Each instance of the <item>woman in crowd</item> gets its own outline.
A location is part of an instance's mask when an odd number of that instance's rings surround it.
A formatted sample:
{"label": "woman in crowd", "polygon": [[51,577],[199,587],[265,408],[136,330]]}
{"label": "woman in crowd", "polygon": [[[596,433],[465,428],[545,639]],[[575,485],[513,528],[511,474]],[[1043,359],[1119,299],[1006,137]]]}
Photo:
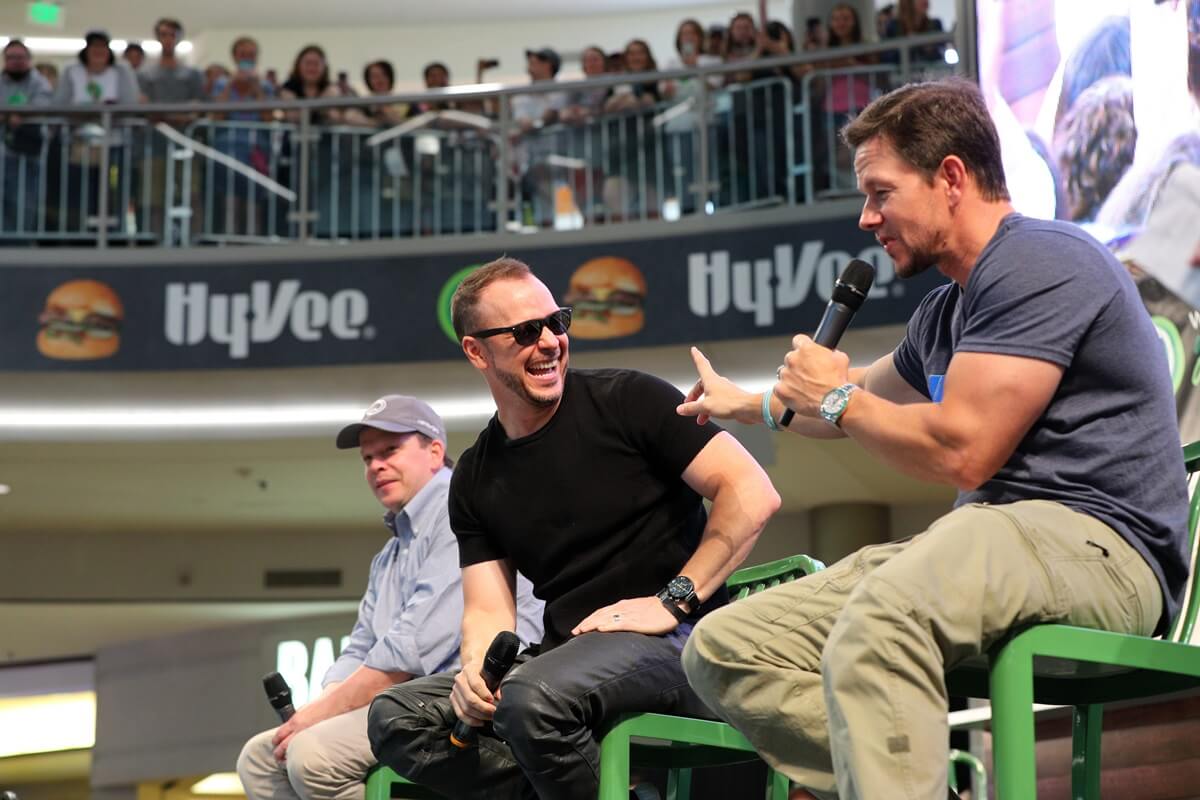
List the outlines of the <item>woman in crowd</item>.
{"label": "woman in crowd", "polygon": [[[666,71],[715,65],[721,62],[721,58],[703,53],[705,31],[697,20],[689,18],[682,21],[678,26],[675,38],[676,54],[665,66]],[[660,95],[665,98],[686,97],[698,91],[693,80],[685,78],[674,80],[665,80],[660,83]],[[709,77],[709,85],[717,89],[723,82],[723,78],[719,73]]]}
{"label": "woman in crowd", "polygon": [[[350,124],[374,127],[390,127],[398,124],[408,117],[409,107],[407,103],[392,103],[350,108],[344,113],[344,121]],[[385,60],[377,60],[366,65],[363,72],[363,80],[371,97],[386,97],[392,95],[395,81],[395,71],[391,63]]]}
{"label": "woman in crowd", "polygon": [[[322,48],[316,45],[308,45],[298,53],[288,79],[280,88],[279,97],[286,100],[303,99],[312,99],[339,96],[336,87],[331,80],[326,57]],[[313,124],[335,124],[341,121],[342,112],[336,109],[321,109],[312,111],[311,118]],[[299,112],[286,112],[290,121],[298,121],[300,117]]]}
{"label": "woman in crowd", "polygon": [[[637,83],[617,85],[611,88],[604,107],[605,111],[612,112],[624,111],[652,106],[661,100],[657,81],[645,81]],[[658,69],[648,44],[643,39],[634,39],[627,44],[623,56],[625,71],[634,74],[654,72]]]}
{"label": "woman in crowd", "polygon": [[[583,86],[568,93],[567,107],[560,113],[560,119],[567,123],[578,123],[590,119],[603,110],[610,90],[606,87],[593,87]],[[585,80],[600,77],[607,73],[607,56],[599,46],[588,46],[581,53],[581,65]]]}
{"label": "woman in crowd", "polygon": [[[756,60],[762,56],[762,41],[753,18],[750,14],[742,12],[733,17],[728,28],[723,55],[723,61],[730,63]],[[763,76],[752,70],[726,73],[725,84],[749,82]]]}
{"label": "woman in crowd", "polygon": [[87,105],[100,103],[133,104],[140,101],[135,75],[125,63],[118,63],[109,43],[108,34],[98,31],[87,33],[85,48],[78,53],[78,63],[71,63],[63,71],[57,88],[54,103],[62,105]]}
{"label": "woman in crowd", "polygon": [[[896,13],[886,27],[885,38],[890,39],[944,31],[940,20],[928,16],[929,0],[899,0]],[[914,48],[911,52],[912,60],[922,62],[939,62],[943,60],[944,46],[939,44]],[[898,54],[888,54],[888,60],[898,60]]]}

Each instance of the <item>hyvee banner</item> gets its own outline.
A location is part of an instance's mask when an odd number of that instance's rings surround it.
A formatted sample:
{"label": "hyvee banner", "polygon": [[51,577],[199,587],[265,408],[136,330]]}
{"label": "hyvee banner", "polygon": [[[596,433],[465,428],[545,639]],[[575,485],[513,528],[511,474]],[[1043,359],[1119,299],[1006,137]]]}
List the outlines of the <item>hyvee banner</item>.
{"label": "hyvee banner", "polygon": [[[319,365],[454,359],[460,354],[448,320],[452,291],[469,271],[501,253],[348,258],[331,249],[329,261],[239,262],[227,251],[214,251],[211,266],[157,264],[123,267],[11,267],[2,270],[0,370],[146,370]],[[904,322],[926,292],[943,280],[935,271],[902,283],[895,277],[891,259],[849,219],[829,222],[774,226],[615,243],[550,247],[534,238],[512,243],[508,254],[528,262],[562,302],[576,308],[571,341],[576,349],[656,345],[812,331],[819,319],[837,276],[851,258],[861,257],[876,265],[877,279],[870,298],[854,321],[855,328]]]}

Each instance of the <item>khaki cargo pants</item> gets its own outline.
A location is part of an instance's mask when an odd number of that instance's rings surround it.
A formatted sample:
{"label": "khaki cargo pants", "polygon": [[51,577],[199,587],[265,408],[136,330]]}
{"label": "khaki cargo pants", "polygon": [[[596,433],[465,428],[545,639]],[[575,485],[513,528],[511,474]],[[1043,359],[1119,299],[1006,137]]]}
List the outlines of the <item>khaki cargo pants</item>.
{"label": "khaki cargo pants", "polygon": [[1120,632],[1151,635],[1161,615],[1162,591],[1147,562],[1113,530],[1095,519],[1046,500],[1010,504],[964,506],[939,519],[928,530],[907,540],[863,548],[823,571],[741,600],[707,616],[697,625],[682,655],[687,678],[711,709],[742,732],[771,765],[820,796],[854,800],[939,800],[947,796],[948,702],[944,673],[962,660],[985,651],[1011,628],[1039,622],[1059,622]]}

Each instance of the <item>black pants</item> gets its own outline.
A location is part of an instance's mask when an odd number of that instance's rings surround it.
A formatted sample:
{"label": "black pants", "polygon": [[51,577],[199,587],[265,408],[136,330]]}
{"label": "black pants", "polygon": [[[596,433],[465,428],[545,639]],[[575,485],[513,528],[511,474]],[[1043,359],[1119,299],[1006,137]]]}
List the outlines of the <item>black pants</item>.
{"label": "black pants", "polygon": [[714,719],[688,685],[679,658],[687,634],[679,630],[664,637],[624,632],[585,634],[533,659],[523,654],[501,685],[501,696],[492,726],[481,730],[476,748],[461,750],[451,745],[447,736],[456,720],[449,698],[454,676],[450,672],[401,683],[378,695],[371,705],[367,730],[376,759],[409,779],[450,797],[495,800],[523,798],[595,800],[598,791],[599,739],[623,712],[656,712]]}

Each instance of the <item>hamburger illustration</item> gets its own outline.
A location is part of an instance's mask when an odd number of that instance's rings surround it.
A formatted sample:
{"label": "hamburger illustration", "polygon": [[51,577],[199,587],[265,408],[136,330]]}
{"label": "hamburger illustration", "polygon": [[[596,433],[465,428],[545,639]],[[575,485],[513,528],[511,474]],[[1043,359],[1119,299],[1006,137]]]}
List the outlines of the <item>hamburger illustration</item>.
{"label": "hamburger illustration", "polygon": [[585,339],[601,339],[628,336],[642,329],[644,322],[644,301],[647,289],[644,276],[634,264],[624,258],[605,256],[587,261],[572,274],[564,303],[574,308],[571,335]]}
{"label": "hamburger illustration", "polygon": [[116,293],[106,284],[92,280],[73,280],[58,286],[47,296],[45,308],[39,317],[38,350],[46,357],[64,360],[86,360],[110,357],[118,351],[120,343],[120,330],[124,314],[122,302]]}

